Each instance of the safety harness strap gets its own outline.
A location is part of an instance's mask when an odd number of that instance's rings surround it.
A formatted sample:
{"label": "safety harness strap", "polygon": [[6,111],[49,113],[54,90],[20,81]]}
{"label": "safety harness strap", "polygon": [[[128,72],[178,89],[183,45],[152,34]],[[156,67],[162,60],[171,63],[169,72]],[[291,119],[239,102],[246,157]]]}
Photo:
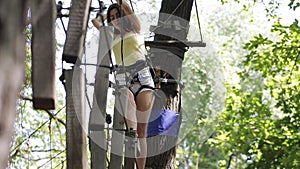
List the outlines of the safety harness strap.
{"label": "safety harness strap", "polygon": [[130,90],[134,95],[135,99],[139,93],[144,89],[147,88],[153,90],[157,89],[151,86],[145,85],[141,85],[141,87],[135,92],[137,93],[133,93],[133,92],[130,88]]}

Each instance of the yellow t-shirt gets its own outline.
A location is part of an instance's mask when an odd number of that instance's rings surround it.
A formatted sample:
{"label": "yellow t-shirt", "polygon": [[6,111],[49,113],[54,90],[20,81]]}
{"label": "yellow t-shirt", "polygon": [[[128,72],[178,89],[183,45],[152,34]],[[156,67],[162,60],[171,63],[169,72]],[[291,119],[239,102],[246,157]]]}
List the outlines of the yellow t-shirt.
{"label": "yellow t-shirt", "polygon": [[[128,32],[123,38],[123,57],[124,65],[127,66],[134,64],[136,61],[141,60],[145,60],[145,57],[143,49],[144,45],[143,43],[138,41],[137,34],[133,32]],[[117,65],[122,65],[121,46],[121,38],[119,34],[114,40],[113,43],[113,50],[115,57]]]}

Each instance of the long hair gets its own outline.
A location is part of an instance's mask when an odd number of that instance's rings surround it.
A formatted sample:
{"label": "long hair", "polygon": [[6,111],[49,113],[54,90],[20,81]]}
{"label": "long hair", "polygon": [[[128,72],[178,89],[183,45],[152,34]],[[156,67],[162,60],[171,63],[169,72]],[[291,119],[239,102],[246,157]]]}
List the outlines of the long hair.
{"label": "long hair", "polygon": [[[112,26],[111,20],[110,18],[110,14],[112,9],[117,9],[118,12],[120,16],[119,21],[120,19],[121,26],[122,26],[124,30],[128,31],[132,31],[134,30],[132,24],[128,18],[129,17],[123,16],[121,16],[121,14],[123,15],[124,13],[123,9],[121,12],[121,8],[119,4],[115,3],[111,5],[110,5],[107,11],[107,21],[108,25]],[[119,30],[115,29],[114,33],[116,34],[120,34]]]}

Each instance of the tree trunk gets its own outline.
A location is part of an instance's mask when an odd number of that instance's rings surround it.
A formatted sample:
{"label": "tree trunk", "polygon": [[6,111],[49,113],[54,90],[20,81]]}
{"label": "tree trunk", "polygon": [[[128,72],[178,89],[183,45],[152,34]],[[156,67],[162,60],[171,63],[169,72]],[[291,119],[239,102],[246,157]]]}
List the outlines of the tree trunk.
{"label": "tree trunk", "polygon": [[26,2],[25,0],[13,0],[7,1],[1,0],[0,3],[0,151],[1,149],[0,158],[0,169],[6,168],[8,162],[9,150],[15,117],[16,111],[16,103],[21,85],[23,81],[24,70],[25,48],[25,38],[23,32],[25,23],[24,21]]}
{"label": "tree trunk", "polygon": [[[184,43],[186,40],[188,30],[191,11],[193,0],[163,0],[162,2],[158,24],[154,29],[155,36],[153,41],[164,41],[173,40],[183,42],[171,46],[167,44],[160,46],[156,46],[156,48],[151,48],[151,59],[157,73],[160,74],[160,78],[169,79],[168,83],[159,83],[160,89],[164,92],[166,99],[166,105],[160,108],[165,110],[169,110],[168,113],[180,113],[181,103],[181,87],[180,83],[181,75],[182,63],[186,50],[186,46]],[[175,168],[176,148],[177,140],[178,140],[177,136],[171,135],[160,135],[148,138],[148,155],[146,167],[154,169],[171,169]],[[162,101],[160,99],[156,98],[154,105],[154,110],[158,108]],[[180,117],[176,127],[179,131],[180,125]]]}

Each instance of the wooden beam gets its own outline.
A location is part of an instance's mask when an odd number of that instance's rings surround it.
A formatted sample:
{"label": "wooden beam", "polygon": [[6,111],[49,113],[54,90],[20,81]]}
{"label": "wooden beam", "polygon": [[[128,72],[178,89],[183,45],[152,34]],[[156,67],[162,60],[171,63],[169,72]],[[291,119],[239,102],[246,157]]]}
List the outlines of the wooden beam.
{"label": "wooden beam", "polygon": [[8,159],[11,154],[12,136],[15,133],[14,128],[16,121],[15,117],[16,115],[16,105],[21,86],[23,82],[24,76],[25,46],[25,35],[24,37],[25,20],[27,12],[27,1],[23,0],[8,0],[10,1],[1,0],[0,3],[0,152],[0,168],[2,169],[7,168],[9,163]]}
{"label": "wooden beam", "polygon": [[66,148],[67,152],[67,169],[84,169],[88,168],[87,157],[87,148],[86,138],[87,140],[86,134],[84,130],[85,123],[85,111],[84,104],[83,100],[85,96],[84,91],[85,93],[84,86],[84,78],[82,70],[79,68],[75,68],[70,70],[65,70],[65,77],[66,83],[65,81],[66,89],[66,109],[67,113],[66,132],[66,140],[67,144]]}
{"label": "wooden beam", "polygon": [[200,41],[183,41],[173,40],[169,40],[161,41],[157,40],[155,41],[145,41],[145,46],[157,48],[164,48],[172,46],[181,47],[206,47],[206,43],[204,43]]}
{"label": "wooden beam", "polygon": [[136,153],[140,153],[137,150],[137,146],[138,142],[137,137],[136,130],[127,130],[125,134],[126,138],[125,139],[125,153],[124,168],[127,169],[136,169],[136,157],[139,155]]}
{"label": "wooden beam", "polygon": [[72,0],[72,5],[70,9],[69,22],[67,30],[67,34],[63,52],[63,60],[69,63],[73,63],[74,65],[78,59],[81,60],[83,52],[84,43],[86,32],[88,19],[91,0]]}
{"label": "wooden beam", "polygon": [[110,161],[109,169],[122,169],[122,167],[124,151],[123,152],[124,146],[125,132],[124,128],[125,126],[124,115],[128,105],[127,104],[127,95],[125,90],[125,92],[121,90],[117,90],[115,93],[115,104],[113,122],[113,129],[112,135]]}
{"label": "wooden beam", "polygon": [[108,68],[110,65],[110,59],[109,50],[111,49],[113,38],[113,29],[110,27],[103,27],[100,29],[99,40],[98,54],[97,61],[97,65],[103,65],[97,68],[95,80],[93,105],[90,117],[89,124],[90,152],[91,150],[91,168],[94,169],[106,168],[106,153],[107,149],[106,136],[104,129],[106,116],[107,94],[109,85],[109,77],[110,69]]}
{"label": "wooden beam", "polygon": [[55,67],[56,51],[55,28],[56,12],[56,8],[55,1],[51,0],[46,0],[42,1],[38,0],[32,0],[31,3],[32,30],[32,68],[33,102],[33,107],[36,109],[44,109],[46,110],[51,109],[55,109],[55,100],[56,96],[55,85]]}

